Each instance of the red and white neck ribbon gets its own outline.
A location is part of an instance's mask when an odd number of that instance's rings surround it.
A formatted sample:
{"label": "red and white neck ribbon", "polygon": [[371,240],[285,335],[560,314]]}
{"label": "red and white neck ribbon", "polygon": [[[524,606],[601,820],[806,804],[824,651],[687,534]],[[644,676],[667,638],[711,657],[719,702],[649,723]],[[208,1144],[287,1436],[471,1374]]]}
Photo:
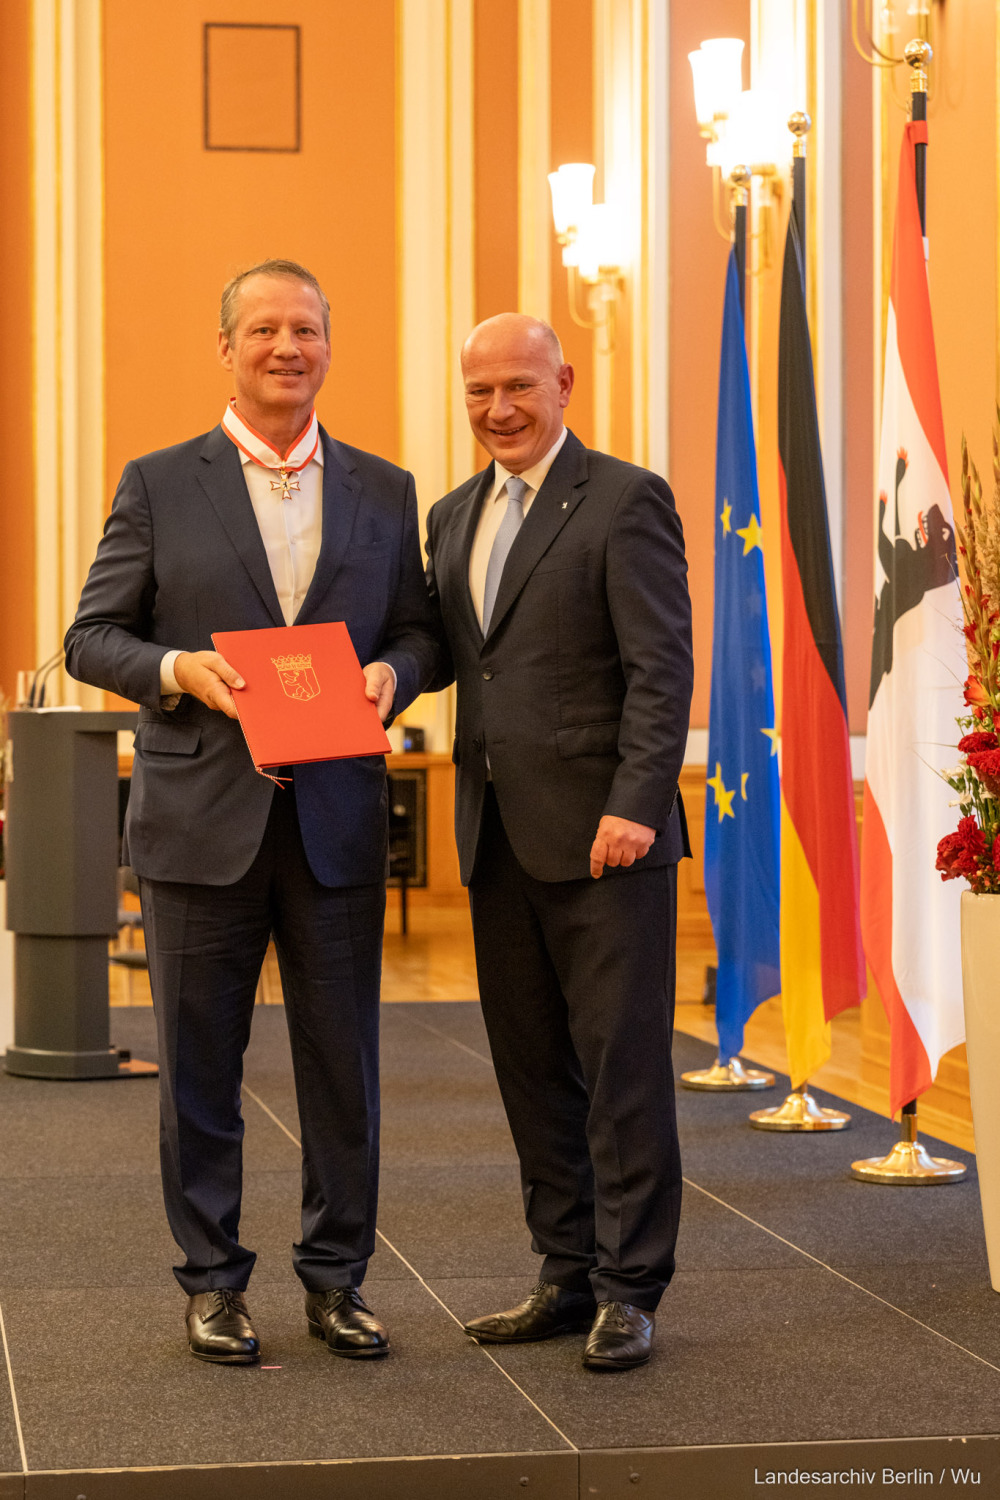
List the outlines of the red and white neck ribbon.
{"label": "red and white neck ribbon", "polygon": [[314,410],[306,426],[293,442],[284,456],[261,434],[252,428],[236,409],[235,398],[231,398],[222,421],[223,429],[234,444],[257,465],[275,472],[279,478],[271,482],[271,490],[280,490],[282,499],[290,498],[290,491],[299,489],[298,481],[291,476],[301,471],[315,457],[320,441],[317,415]]}

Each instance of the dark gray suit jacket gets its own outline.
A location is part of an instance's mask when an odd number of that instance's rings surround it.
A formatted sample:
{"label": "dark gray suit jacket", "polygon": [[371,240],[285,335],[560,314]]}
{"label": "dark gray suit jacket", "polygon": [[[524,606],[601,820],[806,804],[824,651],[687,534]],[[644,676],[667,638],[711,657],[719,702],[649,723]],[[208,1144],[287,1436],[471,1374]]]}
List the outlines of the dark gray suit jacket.
{"label": "dark gray suit jacket", "polygon": [[691,619],[681,525],[668,484],[651,472],[585,448],[570,432],[534,501],[508,556],[487,637],[480,631],[468,585],[469,558],[483,499],[493,481],[493,464],[435,504],[428,520],[428,582],[439,610],[446,663],[432,685],[458,682],[456,830],[463,882],[472,876],[482,813],[487,754],[504,826],[519,863],[534,877],[549,882],[589,876],[589,852],[602,814],[621,816],[658,830],[651,852],[633,868],[676,862],[689,848],[677,784],[685,750],[692,683]]}
{"label": "dark gray suit jacket", "polygon": [[[212,632],[280,626],[284,623],[237,450],[221,428],[127,464],[66,644],[67,666],[73,676],[141,703],[124,857],[140,875],[166,881],[229,885],[246,872],[260,845],[273,795],[284,795],[254,770],[239,724],[185,694],[174,712],[161,709],[159,664],[167,649],[212,650]],[[379,458],[334,441],[321,429],[324,453],[322,541],[314,577],[295,624],[345,620],[360,661],[385,660],[397,671],[396,712],[421,692],[437,661],[434,625],[422,574],[414,484],[410,474]],[[374,883],[384,876],[387,847],[387,800],[384,756],[305,764],[295,769],[295,794],[304,845],[313,873],[327,887]]]}

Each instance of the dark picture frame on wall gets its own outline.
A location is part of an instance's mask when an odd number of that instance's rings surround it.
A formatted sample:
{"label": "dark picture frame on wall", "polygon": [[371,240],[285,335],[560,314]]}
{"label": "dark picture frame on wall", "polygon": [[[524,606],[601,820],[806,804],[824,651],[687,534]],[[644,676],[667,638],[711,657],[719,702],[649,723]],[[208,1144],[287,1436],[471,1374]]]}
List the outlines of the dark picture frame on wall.
{"label": "dark picture frame on wall", "polygon": [[[302,150],[301,67],[301,28],[298,24],[272,23],[206,22],[203,27],[203,147],[207,151],[283,153],[298,153]],[[236,74],[236,46],[241,45],[241,61],[267,49],[273,74],[268,95],[279,102],[279,109],[270,113],[265,109],[254,111],[253,139],[247,139],[247,126],[226,121],[226,100],[238,97],[244,80]],[[283,48],[267,47],[278,38],[246,35],[252,33],[290,33]],[[293,109],[287,108],[290,93]]]}

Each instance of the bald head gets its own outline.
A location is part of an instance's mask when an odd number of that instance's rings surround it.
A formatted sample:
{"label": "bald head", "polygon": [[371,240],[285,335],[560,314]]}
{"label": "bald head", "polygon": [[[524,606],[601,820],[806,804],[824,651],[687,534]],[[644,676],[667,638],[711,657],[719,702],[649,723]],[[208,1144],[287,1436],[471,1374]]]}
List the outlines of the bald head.
{"label": "bald head", "polygon": [[529,349],[547,356],[555,371],[564,364],[563,348],[555,331],[547,322],[526,314],[508,312],[496,315],[479,323],[468,336],[462,350],[463,372],[468,355],[477,356],[483,351],[508,353]]}
{"label": "bald head", "polygon": [[475,436],[491,456],[511,473],[520,474],[543,458],[559,437],[563,426],[563,411],[569,401],[573,383],[573,368],[565,362],[559,340],[551,326],[539,319],[520,313],[502,313],[480,323],[470,334],[462,348],[462,366],[469,419]]}

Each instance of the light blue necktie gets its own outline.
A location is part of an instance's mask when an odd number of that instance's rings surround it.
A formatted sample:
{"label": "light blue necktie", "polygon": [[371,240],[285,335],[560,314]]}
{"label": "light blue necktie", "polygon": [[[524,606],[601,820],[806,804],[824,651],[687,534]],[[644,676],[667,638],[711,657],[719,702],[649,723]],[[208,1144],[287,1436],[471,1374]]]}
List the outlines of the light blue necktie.
{"label": "light blue necktie", "polygon": [[516,536],[524,520],[523,503],[528,484],[520,477],[510,476],[506,483],[508,499],[506,510],[494,540],[487,565],[484,591],[482,629],[484,638],[488,631],[505,563]]}

